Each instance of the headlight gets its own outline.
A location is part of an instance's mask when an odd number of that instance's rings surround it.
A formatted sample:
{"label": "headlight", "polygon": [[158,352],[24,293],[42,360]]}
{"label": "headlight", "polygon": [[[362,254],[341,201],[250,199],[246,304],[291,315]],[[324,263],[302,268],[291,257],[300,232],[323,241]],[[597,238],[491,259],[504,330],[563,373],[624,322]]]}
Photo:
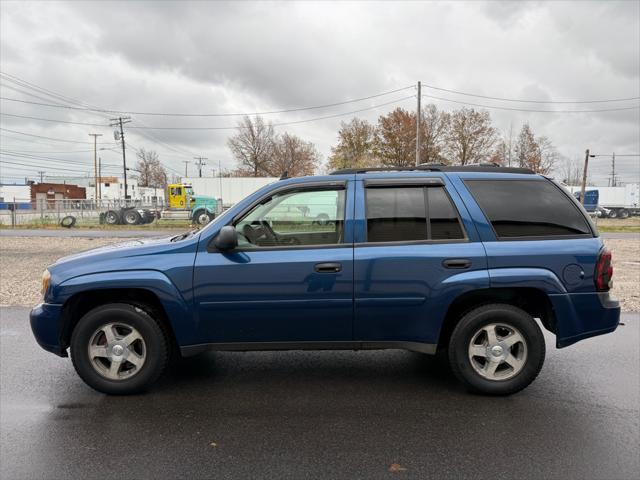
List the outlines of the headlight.
{"label": "headlight", "polygon": [[43,296],[45,295],[48,289],[50,282],[51,275],[47,268],[45,269],[42,275],[41,288],[41,292]]}

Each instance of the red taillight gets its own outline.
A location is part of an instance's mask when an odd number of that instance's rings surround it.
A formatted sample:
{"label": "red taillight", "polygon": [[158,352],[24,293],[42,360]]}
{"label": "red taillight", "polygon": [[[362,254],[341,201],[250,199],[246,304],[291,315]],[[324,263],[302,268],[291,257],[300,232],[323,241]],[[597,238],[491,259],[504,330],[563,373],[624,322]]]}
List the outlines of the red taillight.
{"label": "red taillight", "polygon": [[613,272],[612,261],[612,255],[610,250],[603,248],[600,253],[596,264],[594,281],[598,291],[607,291],[611,288]]}

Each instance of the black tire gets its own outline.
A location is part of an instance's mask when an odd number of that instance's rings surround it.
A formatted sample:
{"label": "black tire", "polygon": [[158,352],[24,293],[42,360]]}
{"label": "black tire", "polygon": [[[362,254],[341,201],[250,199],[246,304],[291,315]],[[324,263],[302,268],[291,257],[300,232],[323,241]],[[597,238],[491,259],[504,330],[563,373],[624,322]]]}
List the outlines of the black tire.
{"label": "black tire", "polygon": [[193,219],[194,223],[196,223],[200,225],[204,225],[208,224],[212,219],[213,221],[214,216],[203,209],[200,209],[193,213]]}
{"label": "black tire", "polygon": [[125,224],[130,225],[136,225],[142,223],[142,218],[140,214],[137,210],[129,209],[131,210],[126,210],[123,214],[123,219]]}
{"label": "black tire", "polygon": [[61,219],[60,224],[60,226],[67,228],[72,228],[76,223],[76,217],[74,216],[68,215]]}
{"label": "black tire", "polygon": [[[87,385],[100,392],[113,395],[126,395],[139,393],[149,388],[162,374],[166,368],[169,359],[170,347],[168,336],[159,323],[141,308],[129,304],[119,303],[114,303],[98,307],[85,314],[80,320],[73,331],[70,344],[72,362],[77,373]],[[129,377],[116,380],[110,379],[98,372],[89,354],[89,346],[97,331],[109,323],[115,323],[133,328],[139,332],[144,343],[145,360],[139,370]]]}
{"label": "black tire", "polygon": [[[456,376],[469,390],[479,393],[490,395],[510,395],[523,389],[533,382],[541,370],[545,357],[545,343],[543,334],[535,320],[526,312],[516,307],[506,304],[490,304],[473,309],[464,315],[454,329],[449,342],[449,360],[451,368]],[[486,378],[476,371],[469,357],[470,345],[479,330],[483,327],[493,324],[505,325],[514,329],[519,333],[524,340],[526,351],[523,367],[513,376],[505,379],[490,379]],[[521,343],[513,348],[523,348]],[[504,365],[509,368],[508,364]]]}
{"label": "black tire", "polygon": [[328,215],[324,213],[320,213],[322,214],[317,215],[315,219],[312,223],[315,224],[322,226],[326,226],[330,223],[330,219]]}
{"label": "black tire", "polygon": [[608,214],[608,218],[617,218],[618,216],[618,211],[615,209],[611,209]]}
{"label": "black tire", "polygon": [[626,209],[621,209],[618,211],[618,215],[620,219],[625,219],[629,217],[630,216],[630,212]]}
{"label": "black tire", "polygon": [[104,219],[105,223],[111,225],[116,225],[121,223],[121,218],[118,212],[114,210],[108,210],[105,214]]}

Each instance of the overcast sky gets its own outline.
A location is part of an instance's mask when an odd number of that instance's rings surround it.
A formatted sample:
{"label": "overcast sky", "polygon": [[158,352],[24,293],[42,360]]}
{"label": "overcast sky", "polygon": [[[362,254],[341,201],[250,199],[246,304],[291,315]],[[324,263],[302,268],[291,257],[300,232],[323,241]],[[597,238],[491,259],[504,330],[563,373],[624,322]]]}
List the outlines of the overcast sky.
{"label": "overcast sky", "polygon": [[[1,71],[37,86],[106,109],[141,112],[224,113],[268,111],[335,103],[411,86],[419,80],[428,85],[486,96],[544,101],[602,100],[640,96],[640,2],[446,2],[442,3],[216,2],[2,2],[1,6]],[[596,154],[640,154],[640,110],[589,113],[535,113],[488,108],[495,124],[502,132],[528,121],[536,134],[548,136],[565,156],[582,160],[586,147]],[[235,167],[225,142],[231,130],[147,130],[126,128],[132,146],[158,150],[162,161],[176,171],[184,171],[183,161],[197,155],[208,157],[207,176],[220,160],[224,169]],[[334,107],[265,116],[276,124],[340,114],[391,102],[395,103],[356,114],[372,121],[397,106],[415,109],[415,90],[409,89],[368,100]],[[2,115],[3,129],[68,140],[89,141],[88,132],[103,133],[104,148],[114,146],[112,128],[39,121]],[[90,149],[90,145],[37,139],[4,130],[1,137],[2,149],[75,160],[83,173],[92,162],[91,152],[51,153]],[[639,100],[588,104],[547,104],[506,102],[466,96],[425,88],[423,93],[447,99],[496,107],[542,110],[593,110],[639,106]],[[109,123],[102,114],[1,101],[2,113],[94,124]],[[353,117],[346,116],[279,127],[314,143],[325,160],[334,144],[340,121]],[[239,117],[186,118],[133,115],[129,127],[234,127]],[[2,78],[1,96],[51,104],[53,99]],[[4,181],[40,170],[71,175],[40,159],[42,168],[0,165]],[[625,181],[639,181],[640,158],[618,157],[617,165]],[[606,184],[611,158],[599,157],[592,160],[594,180]],[[122,161],[117,151],[101,151],[104,164],[117,165]],[[424,98],[446,111],[462,107],[454,102]],[[13,160],[5,155],[4,161],[38,164],[38,160]]]}

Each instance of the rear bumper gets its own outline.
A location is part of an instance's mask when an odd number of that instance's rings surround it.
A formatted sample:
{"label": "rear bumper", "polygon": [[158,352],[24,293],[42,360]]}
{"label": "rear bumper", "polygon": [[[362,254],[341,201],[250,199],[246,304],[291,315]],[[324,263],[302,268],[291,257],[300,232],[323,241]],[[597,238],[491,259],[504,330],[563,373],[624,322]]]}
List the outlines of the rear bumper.
{"label": "rear bumper", "polygon": [[618,301],[607,292],[592,293],[560,294],[549,296],[554,307],[556,322],[556,348],[566,347],[584,339],[612,332],[619,326],[621,308]]}
{"label": "rear bumper", "polygon": [[62,309],[62,305],[42,303],[33,308],[30,313],[30,325],[35,338],[38,344],[44,349],[59,356],[66,357],[67,355],[66,349],[63,349],[60,344],[60,314]]}

